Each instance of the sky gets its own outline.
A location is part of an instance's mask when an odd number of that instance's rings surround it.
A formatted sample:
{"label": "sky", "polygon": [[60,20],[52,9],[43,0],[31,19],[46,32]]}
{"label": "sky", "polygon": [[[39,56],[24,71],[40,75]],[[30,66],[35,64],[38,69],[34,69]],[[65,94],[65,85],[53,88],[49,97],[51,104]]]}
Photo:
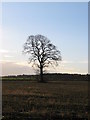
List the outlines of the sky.
{"label": "sky", "polygon": [[[23,45],[26,41],[29,35],[35,35],[40,34],[45,36],[50,39],[53,44],[61,51],[62,60],[57,67],[54,68],[50,66],[46,71],[49,72],[66,73],[70,73],[87,74],[88,72],[88,3],[82,2],[71,3],[67,2],[63,3],[48,2],[44,3],[37,2],[33,3],[27,2],[16,2],[10,3],[12,2],[8,2],[6,3],[2,3],[2,47],[0,47],[0,52],[2,55],[2,60],[0,57],[0,62],[2,65],[2,75],[7,75],[28,74],[34,74],[35,72],[34,68],[29,64],[28,63],[28,56],[22,54],[23,46]],[[1,27],[0,30],[1,32]]]}

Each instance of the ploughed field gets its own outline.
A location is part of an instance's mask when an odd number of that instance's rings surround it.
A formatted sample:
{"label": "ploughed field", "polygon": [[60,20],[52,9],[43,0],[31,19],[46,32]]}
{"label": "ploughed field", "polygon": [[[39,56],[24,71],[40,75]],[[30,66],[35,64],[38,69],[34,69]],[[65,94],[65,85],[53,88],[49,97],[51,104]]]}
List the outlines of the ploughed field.
{"label": "ploughed field", "polygon": [[78,119],[84,120],[88,120],[88,82],[86,81],[56,81],[44,83],[39,83],[30,81],[6,80],[4,81],[3,79],[2,86],[2,104],[3,110],[2,115],[3,113],[3,119],[1,120],[66,120],[64,119],[71,120],[80,120]]}

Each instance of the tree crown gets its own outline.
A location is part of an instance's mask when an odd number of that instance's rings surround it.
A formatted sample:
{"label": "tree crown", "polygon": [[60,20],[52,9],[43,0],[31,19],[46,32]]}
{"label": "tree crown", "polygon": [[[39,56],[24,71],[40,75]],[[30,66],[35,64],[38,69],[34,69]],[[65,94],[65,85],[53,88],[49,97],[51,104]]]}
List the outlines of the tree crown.
{"label": "tree crown", "polygon": [[57,50],[56,46],[52,44],[48,38],[42,35],[31,35],[31,37],[30,35],[24,45],[24,53],[28,53],[30,55],[29,60],[30,62],[34,61],[33,62],[37,61],[39,63],[37,64],[40,69],[41,65],[43,68],[46,67],[51,63],[53,62],[51,61],[56,61],[56,62],[61,60],[61,54],[59,50]]}

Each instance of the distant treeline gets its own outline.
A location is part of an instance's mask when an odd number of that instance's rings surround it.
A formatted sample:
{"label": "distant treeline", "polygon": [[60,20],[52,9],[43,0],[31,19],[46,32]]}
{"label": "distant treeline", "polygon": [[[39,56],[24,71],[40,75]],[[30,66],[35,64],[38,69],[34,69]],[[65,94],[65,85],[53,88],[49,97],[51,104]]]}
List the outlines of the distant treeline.
{"label": "distant treeline", "polygon": [[[75,74],[68,74],[54,73],[47,73],[49,74],[44,74],[44,80],[47,81],[55,81],[66,80],[64,81],[68,80],[72,80],[83,81],[87,81],[88,79],[88,73],[87,75]],[[26,75],[22,74],[24,75],[19,75],[13,76],[15,75],[11,76],[4,76],[3,75],[2,80],[39,80],[39,75]]]}

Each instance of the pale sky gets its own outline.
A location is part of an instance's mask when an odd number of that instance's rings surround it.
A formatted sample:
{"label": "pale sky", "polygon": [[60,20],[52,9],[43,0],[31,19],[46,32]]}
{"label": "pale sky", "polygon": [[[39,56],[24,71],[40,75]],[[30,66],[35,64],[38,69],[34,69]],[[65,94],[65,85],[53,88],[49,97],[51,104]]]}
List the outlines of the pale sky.
{"label": "pale sky", "polygon": [[29,74],[34,74],[35,72],[31,66],[32,65],[28,65],[27,60],[28,62],[28,56],[22,54],[23,46],[23,45],[26,41],[29,35],[33,35],[40,34],[45,36],[49,38],[53,44],[57,46],[57,47],[61,52],[62,58],[62,62],[59,63],[59,66],[54,68],[50,67],[47,70],[47,72],[69,73],[79,73],[84,74],[88,73],[88,4],[87,2],[77,3],[48,3],[34,3],[26,2],[28,3],[23,2],[19,3],[19,2],[15,3],[11,3],[7,2],[9,3],[3,3],[2,6],[2,20],[3,36],[2,41],[3,45],[0,49],[0,53],[2,53],[2,58],[0,61],[2,65],[2,74],[5,75]]}

